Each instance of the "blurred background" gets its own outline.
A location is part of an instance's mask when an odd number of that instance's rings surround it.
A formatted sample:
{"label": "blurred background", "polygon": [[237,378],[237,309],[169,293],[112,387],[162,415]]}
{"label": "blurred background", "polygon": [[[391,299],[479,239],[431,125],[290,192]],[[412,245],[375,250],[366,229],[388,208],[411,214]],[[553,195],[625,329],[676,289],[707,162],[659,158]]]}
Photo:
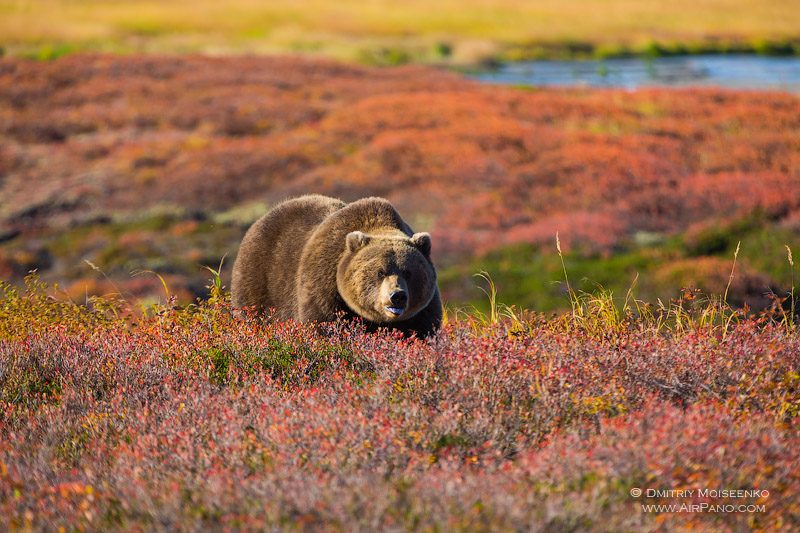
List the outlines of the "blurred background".
{"label": "blurred background", "polygon": [[[569,308],[555,242],[557,231],[572,284],[580,290],[609,289],[622,299],[632,286],[636,297],[653,302],[678,297],[683,289],[728,295],[729,302],[761,310],[785,299],[795,281],[789,250],[800,250],[800,0],[679,0],[445,1],[441,2],[333,1],[0,1],[0,279],[19,285],[31,269],[60,286],[59,296],[83,303],[90,295],[117,293],[132,301],[164,300],[164,286],[184,304],[207,293],[208,266],[222,265],[226,284],[243,231],[273,204],[292,195],[315,192],[351,199],[379,194],[392,200],[415,229],[431,231],[445,299],[449,304],[487,306],[476,272],[489,272],[503,302],[543,311]],[[735,277],[729,280],[737,248]]]}

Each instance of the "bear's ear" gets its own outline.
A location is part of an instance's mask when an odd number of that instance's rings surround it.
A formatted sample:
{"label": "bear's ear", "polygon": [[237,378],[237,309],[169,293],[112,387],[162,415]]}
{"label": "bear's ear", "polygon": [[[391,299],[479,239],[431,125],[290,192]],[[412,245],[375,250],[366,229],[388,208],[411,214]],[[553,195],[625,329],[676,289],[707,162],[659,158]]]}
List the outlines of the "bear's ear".
{"label": "bear's ear", "polygon": [[347,234],[346,239],[346,244],[347,248],[350,252],[354,252],[369,243],[370,239],[370,236],[360,231],[354,231]]}
{"label": "bear's ear", "polygon": [[429,256],[431,249],[431,237],[429,233],[425,232],[419,232],[421,233],[416,233],[411,237],[411,241],[424,255]]}

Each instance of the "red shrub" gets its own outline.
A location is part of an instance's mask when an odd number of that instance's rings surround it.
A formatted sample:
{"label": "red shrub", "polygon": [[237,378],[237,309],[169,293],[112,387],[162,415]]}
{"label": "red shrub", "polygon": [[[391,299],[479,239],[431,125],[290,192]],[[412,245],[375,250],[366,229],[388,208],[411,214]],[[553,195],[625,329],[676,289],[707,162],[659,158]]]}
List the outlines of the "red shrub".
{"label": "red shrub", "polygon": [[[312,528],[543,529],[579,524],[582,529],[646,529],[658,527],[797,529],[799,504],[797,417],[800,412],[800,340],[795,334],[745,321],[723,339],[701,331],[678,337],[649,332],[620,332],[601,340],[540,323],[524,334],[501,325],[472,334],[462,325],[451,326],[430,342],[364,333],[357,327],[336,324],[315,329],[292,323],[268,323],[231,317],[224,306],[209,304],[193,310],[162,310],[152,318],[102,318],[85,309],[65,307],[33,296],[6,296],[2,308],[29,324],[26,331],[8,330],[0,344],[0,523],[3,527],[68,528],[263,528],[280,524]],[[760,513],[645,513],[639,504],[701,502],[696,498],[631,498],[630,488],[768,490],[770,496],[745,502],[767,505]],[[18,317],[34,312],[36,320]]]}

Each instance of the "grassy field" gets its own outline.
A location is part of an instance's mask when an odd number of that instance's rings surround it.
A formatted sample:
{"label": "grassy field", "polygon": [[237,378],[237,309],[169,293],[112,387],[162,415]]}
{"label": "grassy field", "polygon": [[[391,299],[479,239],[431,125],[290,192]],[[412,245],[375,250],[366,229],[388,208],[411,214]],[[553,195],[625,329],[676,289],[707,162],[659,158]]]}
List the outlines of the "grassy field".
{"label": "grassy field", "polygon": [[224,3],[207,1],[123,2],[5,1],[0,1],[0,45],[10,53],[46,58],[77,50],[128,52],[303,52],[373,63],[429,62],[473,65],[485,60],[565,56],[741,50],[780,53],[797,53],[800,36],[800,0],[769,2],[757,0],[676,0],[668,3],[631,0],[568,0],[564,1],[478,0],[431,2],[412,0],[407,2],[310,0],[301,2],[236,0]]}

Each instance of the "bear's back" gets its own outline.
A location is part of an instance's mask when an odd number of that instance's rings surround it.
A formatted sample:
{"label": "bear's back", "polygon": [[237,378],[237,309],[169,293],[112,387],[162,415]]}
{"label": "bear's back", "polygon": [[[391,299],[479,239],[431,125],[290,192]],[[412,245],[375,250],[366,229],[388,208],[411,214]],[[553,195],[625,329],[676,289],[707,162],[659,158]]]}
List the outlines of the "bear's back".
{"label": "bear's back", "polygon": [[232,302],[235,307],[255,307],[259,309],[275,308],[277,318],[292,318],[297,316],[296,278],[303,247],[311,234],[328,216],[344,207],[345,203],[340,200],[320,195],[307,195],[280,203],[252,225],[246,233],[234,264],[232,284]]}

